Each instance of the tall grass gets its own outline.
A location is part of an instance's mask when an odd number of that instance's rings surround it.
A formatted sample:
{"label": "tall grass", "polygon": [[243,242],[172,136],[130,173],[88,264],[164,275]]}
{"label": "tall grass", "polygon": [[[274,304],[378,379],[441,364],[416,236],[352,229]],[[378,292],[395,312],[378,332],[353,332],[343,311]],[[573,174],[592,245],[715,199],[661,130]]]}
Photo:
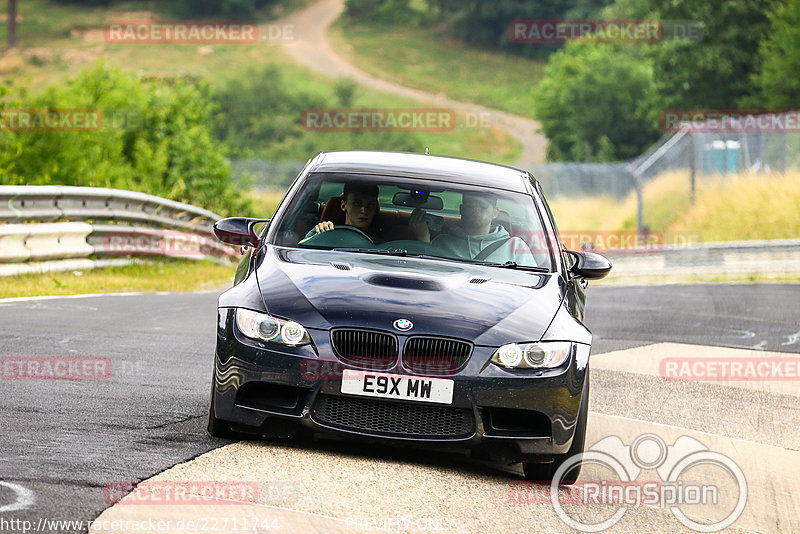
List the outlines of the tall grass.
{"label": "tall grass", "polygon": [[800,238],[800,171],[786,174],[744,174],[728,177],[710,179],[701,183],[698,191],[696,204],[682,214],[670,228],[677,231],[690,230],[700,233],[704,241],[714,241]]}
{"label": "tall grass", "polygon": [[[695,203],[691,204],[689,173],[671,172],[659,176],[647,182],[643,191],[643,222],[650,230],[667,233],[690,232],[697,235],[696,239],[707,242],[791,238],[800,238],[800,171],[787,174],[750,174],[698,177]],[[549,202],[561,230],[598,230],[611,231],[636,229],[636,195],[632,193],[620,201],[609,196],[570,198],[555,198]]]}

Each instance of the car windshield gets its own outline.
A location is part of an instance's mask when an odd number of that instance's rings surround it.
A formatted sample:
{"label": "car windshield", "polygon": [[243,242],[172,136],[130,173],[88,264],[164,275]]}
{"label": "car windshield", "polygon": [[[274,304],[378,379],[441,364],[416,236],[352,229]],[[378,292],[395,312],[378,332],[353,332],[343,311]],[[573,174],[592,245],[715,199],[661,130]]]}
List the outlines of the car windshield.
{"label": "car windshield", "polygon": [[315,173],[307,177],[302,190],[296,193],[275,223],[277,228],[272,244],[290,247],[345,250],[355,252],[422,256],[430,258],[545,271],[551,271],[552,259],[541,216],[531,195],[503,190],[441,181],[428,181],[421,179],[327,173]]}

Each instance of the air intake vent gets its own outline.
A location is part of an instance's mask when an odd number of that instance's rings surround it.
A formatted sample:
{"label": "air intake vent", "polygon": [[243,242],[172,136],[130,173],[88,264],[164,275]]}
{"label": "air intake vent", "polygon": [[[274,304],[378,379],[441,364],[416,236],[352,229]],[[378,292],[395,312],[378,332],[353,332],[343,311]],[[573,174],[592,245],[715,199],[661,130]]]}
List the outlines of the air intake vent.
{"label": "air intake vent", "polygon": [[476,284],[482,284],[489,281],[491,279],[485,278],[472,278],[469,282],[469,283]]}
{"label": "air intake vent", "polygon": [[351,266],[349,264],[340,262],[331,262],[331,265],[340,270],[342,270],[346,271],[351,270]]}
{"label": "air intake vent", "polygon": [[474,417],[470,410],[453,408],[448,406],[428,406],[391,402],[383,400],[364,399],[320,394],[312,412],[312,418],[325,425],[347,431],[394,437],[425,439],[464,439],[474,434]]}
{"label": "air intake vent", "polygon": [[387,369],[393,367],[397,359],[398,351],[397,339],[391,334],[366,330],[346,329],[333,330],[331,334],[332,345],[337,356],[345,362],[372,370],[381,369]]}

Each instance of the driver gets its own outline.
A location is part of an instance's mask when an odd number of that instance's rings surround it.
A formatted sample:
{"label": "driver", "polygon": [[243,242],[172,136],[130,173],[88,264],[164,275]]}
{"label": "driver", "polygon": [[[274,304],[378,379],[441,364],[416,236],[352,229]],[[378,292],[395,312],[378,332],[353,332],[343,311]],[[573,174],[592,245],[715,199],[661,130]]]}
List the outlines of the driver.
{"label": "driver", "polygon": [[450,257],[501,263],[512,261],[520,265],[535,266],[530,249],[524,241],[518,237],[511,237],[502,225],[492,225],[492,221],[498,216],[497,199],[483,195],[464,193],[462,199],[462,203],[459,208],[461,216],[460,225],[453,228],[446,234],[441,234],[430,241],[430,233],[425,220],[425,211],[419,208],[412,213],[409,225],[421,242],[428,242],[440,252]]}
{"label": "driver", "polygon": [[[377,245],[384,240],[379,236],[374,224],[375,218],[379,208],[378,197],[379,190],[377,185],[354,182],[345,184],[340,206],[345,215],[345,226],[355,227],[362,231]],[[322,221],[307,233],[303,240],[318,234],[335,229],[335,224],[330,221]]]}

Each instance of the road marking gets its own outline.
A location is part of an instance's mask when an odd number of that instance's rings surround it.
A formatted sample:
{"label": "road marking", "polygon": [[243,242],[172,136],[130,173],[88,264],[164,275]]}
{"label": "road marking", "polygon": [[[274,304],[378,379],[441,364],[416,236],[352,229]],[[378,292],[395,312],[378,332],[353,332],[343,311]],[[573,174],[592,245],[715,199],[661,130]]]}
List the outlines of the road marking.
{"label": "road marking", "polygon": [[13,503],[1,506],[0,507],[0,512],[7,512],[27,509],[34,504],[36,500],[34,492],[22,486],[8,482],[0,481],[0,486],[6,487],[12,490],[16,494],[16,499]]}
{"label": "road marking", "polygon": [[799,331],[789,336],[785,336],[787,337],[787,342],[781,343],[782,346],[797,344],[800,340],[800,331]]}

